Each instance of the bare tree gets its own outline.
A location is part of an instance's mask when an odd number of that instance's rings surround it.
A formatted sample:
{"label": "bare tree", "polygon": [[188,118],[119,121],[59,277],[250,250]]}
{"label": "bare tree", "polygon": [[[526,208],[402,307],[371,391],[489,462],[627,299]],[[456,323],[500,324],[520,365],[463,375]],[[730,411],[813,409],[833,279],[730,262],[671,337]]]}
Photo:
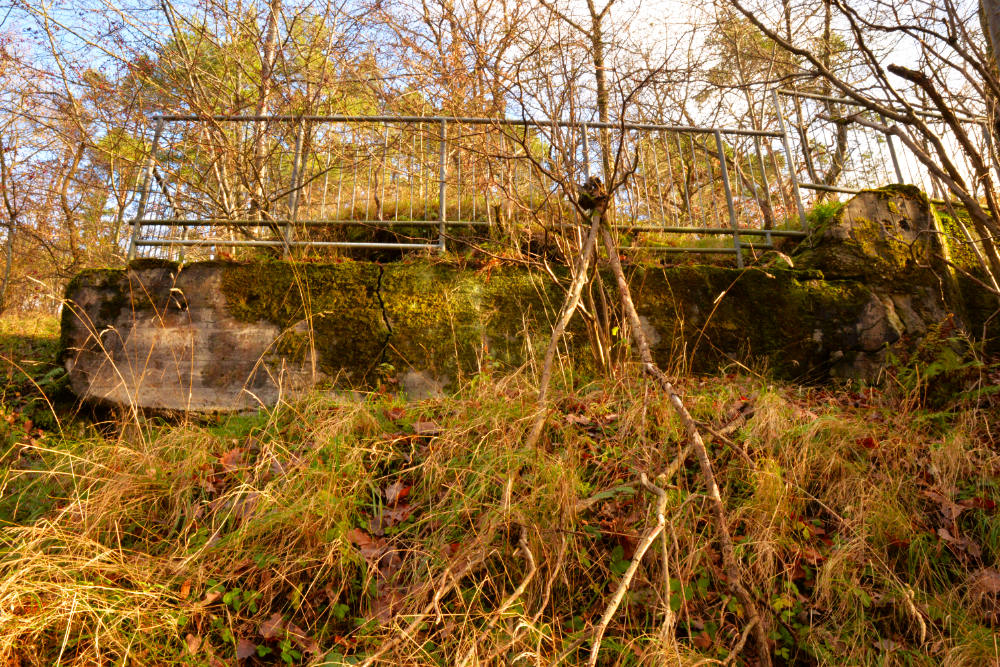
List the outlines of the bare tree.
{"label": "bare tree", "polygon": [[910,154],[967,209],[978,238],[974,245],[984,258],[983,267],[995,287],[1000,270],[1000,254],[995,240],[1000,237],[1000,204],[997,189],[996,137],[992,122],[987,122],[986,100],[999,98],[1000,84],[992,55],[968,5],[950,0],[914,3],[889,1],[863,7],[837,0],[830,0],[831,21],[843,25],[860,58],[859,66],[847,73],[836,72],[821,49],[780,28],[782,21],[791,11],[789,4],[729,0],[732,6],[785,51],[799,59],[802,74],[821,79],[834,92],[885,121],[858,117],[853,120],[869,128],[898,137]]}

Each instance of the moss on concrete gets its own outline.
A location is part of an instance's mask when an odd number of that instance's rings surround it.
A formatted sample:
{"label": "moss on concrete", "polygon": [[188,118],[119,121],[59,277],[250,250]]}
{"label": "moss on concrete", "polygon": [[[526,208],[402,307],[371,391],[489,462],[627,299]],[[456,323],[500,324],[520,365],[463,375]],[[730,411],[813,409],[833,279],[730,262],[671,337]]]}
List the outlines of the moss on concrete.
{"label": "moss on concrete", "polygon": [[379,265],[357,262],[345,262],[334,264],[295,264],[276,262],[225,265],[221,272],[221,288],[225,297],[229,314],[238,320],[246,322],[266,321],[276,325],[283,333],[276,345],[275,354],[289,353],[297,360],[304,359],[308,353],[308,332],[311,328],[316,347],[319,370],[331,377],[344,376],[353,383],[367,381],[382,357],[388,338],[388,332],[377,296],[380,269]]}
{"label": "moss on concrete", "polygon": [[[63,363],[70,351],[69,333],[77,317],[82,316],[89,320],[89,325],[95,331],[101,331],[115,320],[122,309],[129,303],[128,294],[125,288],[127,273],[125,269],[97,268],[82,271],[72,278],[66,289],[66,297],[69,302],[64,305],[61,314],[59,348],[58,360]],[[100,302],[96,309],[90,309],[86,312],[81,312],[79,305],[72,302],[72,298],[82,286],[88,286],[100,292]]]}
{"label": "moss on concrete", "polygon": [[[668,368],[682,355],[695,371],[710,371],[735,361],[767,366],[776,376],[821,379],[832,372],[865,376],[884,360],[885,346],[908,336],[922,337],[930,326],[954,315],[972,329],[989,321],[994,302],[968,280],[959,281],[945,260],[950,249],[941,239],[949,231],[923,193],[911,186],[892,186],[862,193],[838,211],[833,205],[796,257],[796,268],[738,269],[714,265],[634,266],[627,268],[633,296],[653,339],[657,362]],[[158,260],[133,263],[129,270],[85,272],[76,278],[70,290],[86,283],[100,294],[93,316],[98,326],[138,299],[151,299],[159,314],[170,311],[174,280],[180,271],[193,304],[192,285],[204,285],[211,294],[193,306],[210,315],[222,308],[238,322],[271,324],[279,332],[264,360],[309,367],[315,351],[318,370],[351,386],[374,382],[379,365],[390,364],[398,377],[414,370],[430,376],[431,384],[455,384],[486,362],[511,369],[542,354],[564,294],[548,275],[516,264],[475,271],[460,263],[423,259],[382,264],[350,261],[322,264],[276,261],[251,263],[211,262],[183,266]],[[593,359],[582,319],[576,317],[565,343],[585,374]],[[601,275],[612,293],[615,280],[605,270]],[[610,310],[620,311],[612,296]]]}

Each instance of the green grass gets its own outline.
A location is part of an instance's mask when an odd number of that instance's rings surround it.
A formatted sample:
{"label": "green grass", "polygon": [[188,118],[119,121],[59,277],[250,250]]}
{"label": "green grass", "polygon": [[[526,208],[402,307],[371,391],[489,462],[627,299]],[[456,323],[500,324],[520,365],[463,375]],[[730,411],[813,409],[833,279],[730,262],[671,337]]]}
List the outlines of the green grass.
{"label": "green grass", "polygon": [[[269,412],[165,424],[161,420],[123,421],[101,432],[79,424],[19,437],[4,456],[0,518],[0,660],[23,665],[122,663],[169,665],[235,664],[238,656],[253,653],[255,664],[351,664],[384,650],[380,664],[489,664],[584,663],[591,634],[644,531],[653,523],[651,498],[636,484],[639,471],[657,479],[683,447],[683,432],[669,405],[654,387],[634,375],[556,388],[541,449],[523,447],[536,395],[531,377],[478,375],[453,396],[408,404],[391,388],[359,394],[315,394]],[[780,386],[753,374],[680,379],[686,402],[702,425],[721,432],[740,411],[750,414],[725,437],[708,438],[745,582],[762,608],[778,661],[787,664],[987,664],[997,659],[1000,484],[995,395],[973,389],[992,383],[987,366],[959,399],[924,407],[925,388],[901,366],[881,388]],[[673,477],[656,480],[668,492],[666,541],[653,544],[602,644],[601,665],[686,664],[726,658],[744,626],[744,612],[729,593],[697,463],[690,459]],[[750,648],[735,663],[754,664]]]}

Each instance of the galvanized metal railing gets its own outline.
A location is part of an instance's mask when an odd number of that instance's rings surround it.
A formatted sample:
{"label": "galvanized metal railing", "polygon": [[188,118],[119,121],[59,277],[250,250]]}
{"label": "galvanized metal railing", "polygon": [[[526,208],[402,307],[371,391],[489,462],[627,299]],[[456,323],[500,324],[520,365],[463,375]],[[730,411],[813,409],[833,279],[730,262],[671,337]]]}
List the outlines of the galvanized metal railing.
{"label": "galvanized metal railing", "polygon": [[[561,182],[582,182],[591,172],[615,166],[629,175],[610,207],[612,224],[635,238],[635,246],[658,251],[732,253],[741,265],[744,251],[770,248],[773,237],[804,235],[805,214],[798,190],[791,149],[784,132],[674,126],[645,123],[579,123],[504,119],[404,116],[219,116],[165,115],[154,118],[155,132],[134,217],[128,256],[219,256],[225,249],[267,247],[283,250],[337,248],[445,249],[449,233],[464,227],[509,225],[518,217],[556,228],[574,217]],[[697,245],[676,246],[662,240],[680,233]],[[721,246],[702,239],[730,236],[732,244]]]}
{"label": "galvanized metal railing", "polygon": [[[832,96],[788,90],[774,91],[774,105],[780,121],[792,125],[791,138],[800,187],[813,193],[804,196],[807,204],[830,194],[855,194],[863,189],[896,183],[916,185],[936,199],[947,199],[947,189],[896,136],[872,126],[887,127],[886,120],[851,100]],[[941,115],[927,109],[918,109],[914,112],[935,132],[960,171],[971,176],[975,171],[959,141]],[[991,139],[982,119],[956,114],[969,138],[983,154],[994,154],[989,145]],[[977,179],[968,178],[974,189],[978,185]],[[927,150],[926,141],[921,139],[922,147]],[[1000,165],[994,166],[1000,174]]]}

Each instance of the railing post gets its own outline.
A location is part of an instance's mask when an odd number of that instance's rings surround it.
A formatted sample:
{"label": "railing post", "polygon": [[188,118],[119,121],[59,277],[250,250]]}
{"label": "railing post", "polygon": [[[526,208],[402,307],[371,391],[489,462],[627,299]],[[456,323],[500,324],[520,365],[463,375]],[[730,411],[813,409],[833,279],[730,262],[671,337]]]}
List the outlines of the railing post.
{"label": "railing post", "polygon": [[447,152],[446,148],[447,136],[447,121],[442,119],[440,125],[439,185],[439,252],[444,253],[446,249],[445,240],[446,206],[445,195],[446,197],[446,168]]}
{"label": "railing post", "polygon": [[144,172],[142,188],[136,216],[132,220],[133,228],[127,257],[129,261],[134,259],[142,221],[144,217],[152,181],[152,172],[157,148],[162,132],[164,121],[162,117],[157,117],[151,149]]}
{"label": "railing post", "polygon": [[737,218],[728,173],[727,163],[723,146],[721,132],[715,129],[714,133],[717,149],[718,158],[722,172],[722,177],[724,188],[730,219],[738,268],[743,268],[743,262],[741,244],[739,236]]}
{"label": "railing post", "polygon": [[[898,159],[893,140],[893,135],[889,132],[885,132],[887,143],[897,180],[898,185],[904,183],[900,165]],[[883,125],[887,124],[884,116],[880,115],[880,119]]]}
{"label": "railing post", "polygon": [[800,218],[800,223],[801,229],[805,230],[807,225],[805,210],[802,201],[793,157],[788,138],[788,134],[783,114],[782,106],[776,90],[772,89],[772,98],[775,109],[787,162],[786,166],[790,179]]}
{"label": "railing post", "polygon": [[291,176],[291,189],[288,199],[288,213],[289,223],[285,225],[283,237],[284,245],[284,254],[287,259],[290,255],[290,245],[294,232],[293,225],[297,219],[297,210],[299,198],[299,185],[304,137],[305,121],[300,119],[296,127],[296,137]]}

